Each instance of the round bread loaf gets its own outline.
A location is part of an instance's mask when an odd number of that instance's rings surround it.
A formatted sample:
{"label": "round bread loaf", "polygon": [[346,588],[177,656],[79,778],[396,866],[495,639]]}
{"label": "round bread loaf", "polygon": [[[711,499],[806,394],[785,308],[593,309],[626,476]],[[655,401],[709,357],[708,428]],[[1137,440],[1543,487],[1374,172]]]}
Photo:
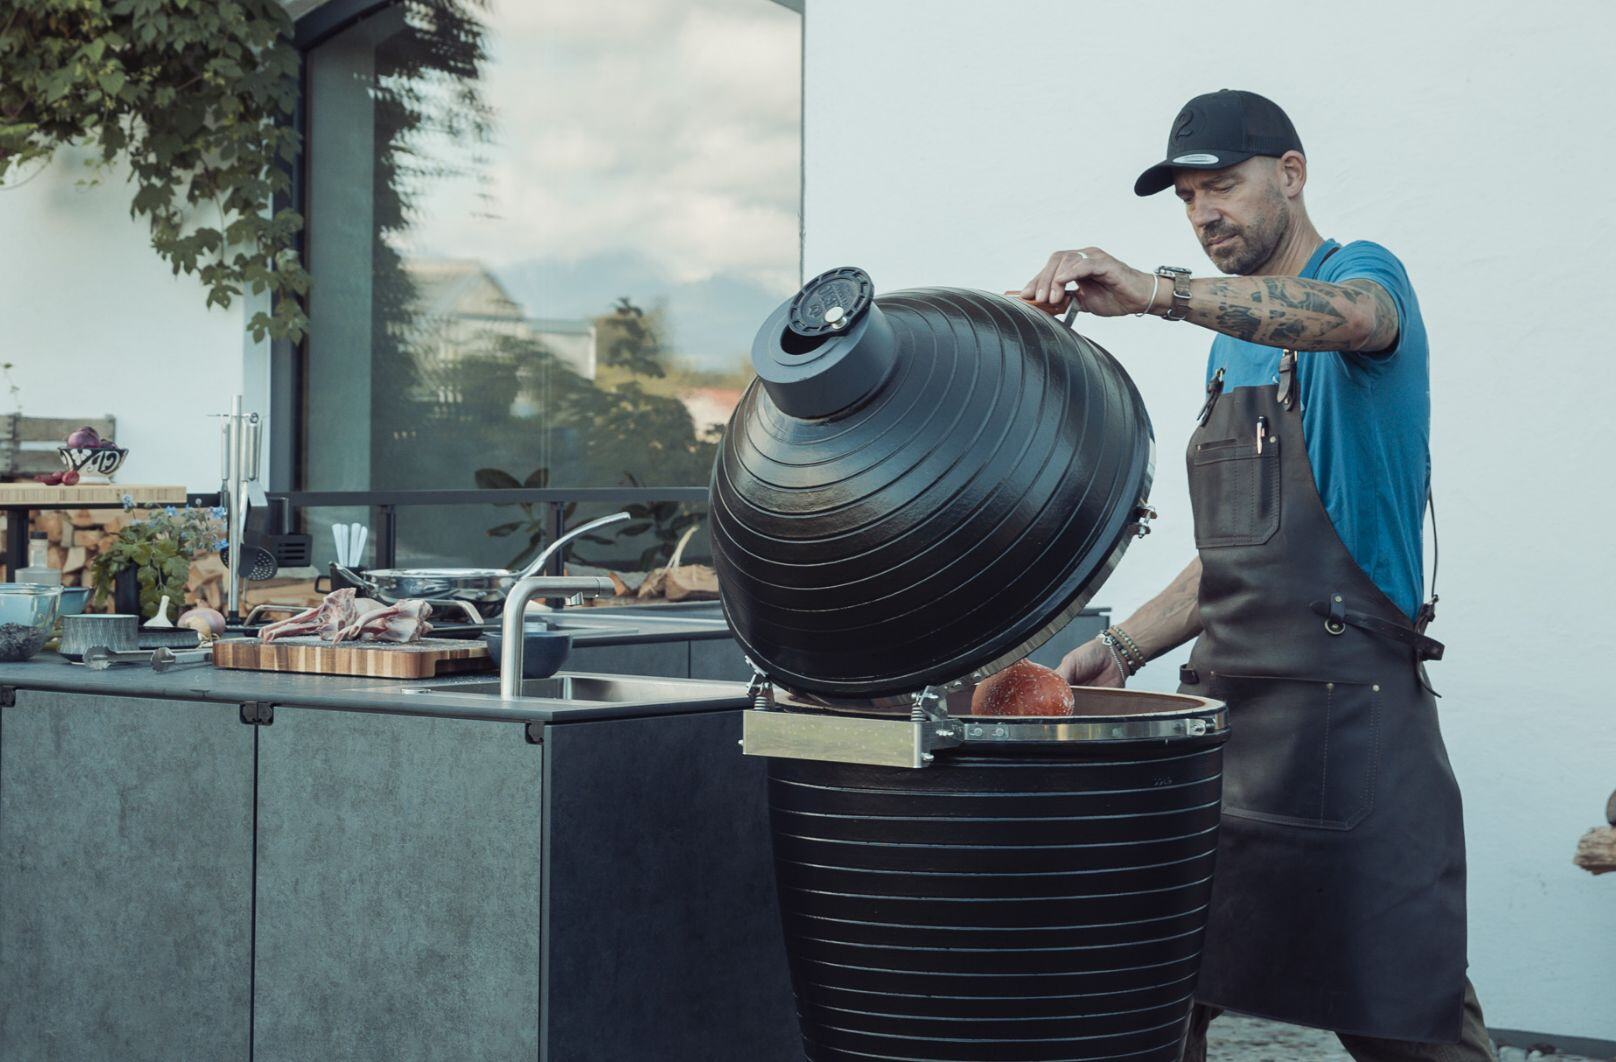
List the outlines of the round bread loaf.
{"label": "round bread loaf", "polygon": [[1070,685],[1054,670],[1024,659],[986,678],[973,691],[970,714],[992,716],[1064,716],[1074,714],[1074,697]]}

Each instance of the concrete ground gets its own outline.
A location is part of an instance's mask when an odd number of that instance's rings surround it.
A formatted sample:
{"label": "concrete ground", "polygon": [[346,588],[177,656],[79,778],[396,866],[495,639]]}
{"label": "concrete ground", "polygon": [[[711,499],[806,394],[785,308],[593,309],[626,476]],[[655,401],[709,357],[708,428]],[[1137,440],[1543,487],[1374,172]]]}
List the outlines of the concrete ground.
{"label": "concrete ground", "polygon": [[[1351,1058],[1331,1033],[1233,1015],[1223,1015],[1211,1024],[1208,1037],[1208,1062],[1351,1062]],[[1522,1062],[1529,1059],[1552,1059],[1556,1062],[1605,1062],[1566,1054],[1546,1055],[1517,1048],[1502,1048],[1499,1053],[1500,1062]]]}

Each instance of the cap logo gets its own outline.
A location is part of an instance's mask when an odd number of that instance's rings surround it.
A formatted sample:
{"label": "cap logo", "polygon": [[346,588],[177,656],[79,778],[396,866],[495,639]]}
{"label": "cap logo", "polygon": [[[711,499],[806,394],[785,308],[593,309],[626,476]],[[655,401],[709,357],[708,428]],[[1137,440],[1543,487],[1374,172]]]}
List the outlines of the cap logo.
{"label": "cap logo", "polygon": [[1206,153],[1192,153],[1175,157],[1170,161],[1174,164],[1185,165],[1205,165],[1218,163],[1220,159],[1217,155]]}
{"label": "cap logo", "polygon": [[1195,112],[1187,107],[1180,115],[1176,122],[1173,137],[1177,139],[1185,139],[1194,133],[1193,124],[1195,117]]}

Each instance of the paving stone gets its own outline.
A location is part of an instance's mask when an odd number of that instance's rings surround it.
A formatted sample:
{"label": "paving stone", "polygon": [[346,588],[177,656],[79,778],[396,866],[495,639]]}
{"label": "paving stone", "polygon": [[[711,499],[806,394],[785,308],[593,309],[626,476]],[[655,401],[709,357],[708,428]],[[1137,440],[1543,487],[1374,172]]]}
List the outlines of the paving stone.
{"label": "paving stone", "polygon": [[[1236,1015],[1223,1015],[1211,1024],[1208,1037],[1208,1062],[1352,1062],[1351,1058],[1331,1033]],[[1527,1062],[1531,1060],[1551,1060],[1555,1062],[1600,1062],[1594,1059],[1565,1054],[1548,1055],[1518,1048],[1501,1048],[1498,1062]]]}

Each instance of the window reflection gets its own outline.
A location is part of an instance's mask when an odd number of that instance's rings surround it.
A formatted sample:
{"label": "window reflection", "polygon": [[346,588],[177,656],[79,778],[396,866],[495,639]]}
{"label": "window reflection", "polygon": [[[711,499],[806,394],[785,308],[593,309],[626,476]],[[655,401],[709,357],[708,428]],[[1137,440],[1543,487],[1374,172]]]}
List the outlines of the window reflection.
{"label": "window reflection", "polygon": [[[769,0],[622,0],[584,5],[565,0],[407,0],[383,9],[308,53],[308,255],[315,281],[305,377],[303,483],[307,489],[419,489],[522,484],[562,486],[704,485],[721,428],[748,381],[747,352],[757,325],[798,283],[800,15]],[[411,522],[400,550],[418,561],[507,565],[528,553],[526,531],[499,531],[512,520],[470,512]],[[613,547],[593,544],[600,561],[634,563],[682,514]]]}

